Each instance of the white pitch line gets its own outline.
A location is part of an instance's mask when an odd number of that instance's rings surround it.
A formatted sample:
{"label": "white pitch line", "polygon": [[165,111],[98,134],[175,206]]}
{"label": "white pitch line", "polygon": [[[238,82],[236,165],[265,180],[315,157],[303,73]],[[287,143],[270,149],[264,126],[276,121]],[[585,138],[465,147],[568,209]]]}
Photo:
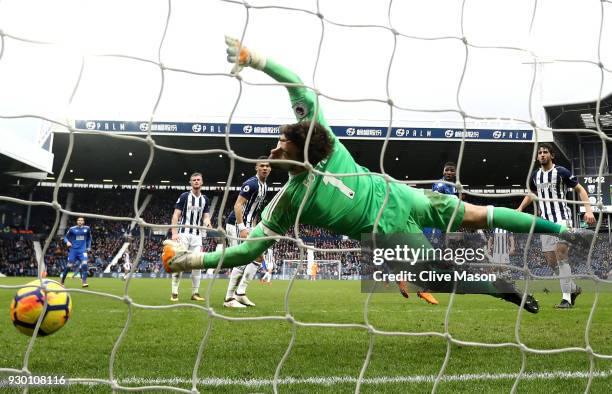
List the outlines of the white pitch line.
{"label": "white pitch line", "polygon": [[[353,376],[331,376],[329,377],[318,377],[300,378],[286,377],[278,380],[278,384],[283,385],[312,384],[328,386],[347,383],[356,384],[358,379]],[[219,378],[202,378],[198,380],[198,385],[209,386],[229,386],[233,385],[251,387],[272,386],[273,379],[241,379]],[[436,375],[416,375],[414,376],[383,376],[363,379],[363,384],[378,385],[396,383],[433,383],[436,379]],[[462,382],[486,380],[512,380],[517,378],[518,373],[484,373],[476,374],[444,375],[440,381],[447,382]],[[590,377],[588,371],[550,371],[548,372],[535,372],[522,374],[521,380],[583,379]],[[147,378],[131,377],[119,380],[120,385],[144,385],[148,386],[165,385],[192,384],[192,380],[185,378]],[[612,370],[593,372],[593,378],[605,378],[612,377]],[[83,384],[103,384],[98,382],[89,382]]]}

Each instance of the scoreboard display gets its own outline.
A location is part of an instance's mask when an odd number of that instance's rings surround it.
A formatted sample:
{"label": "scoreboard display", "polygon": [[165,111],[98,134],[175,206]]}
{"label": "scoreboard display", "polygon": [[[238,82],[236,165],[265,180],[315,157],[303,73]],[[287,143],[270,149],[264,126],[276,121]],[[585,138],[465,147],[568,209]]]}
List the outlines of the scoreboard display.
{"label": "scoreboard display", "polygon": [[[597,205],[601,203],[603,206],[603,212],[612,212],[611,192],[612,184],[612,175],[606,175],[604,176],[583,176],[579,177],[580,184],[584,187],[587,193],[594,212],[598,212],[601,210]],[[584,213],[584,208],[582,205],[579,210]]]}

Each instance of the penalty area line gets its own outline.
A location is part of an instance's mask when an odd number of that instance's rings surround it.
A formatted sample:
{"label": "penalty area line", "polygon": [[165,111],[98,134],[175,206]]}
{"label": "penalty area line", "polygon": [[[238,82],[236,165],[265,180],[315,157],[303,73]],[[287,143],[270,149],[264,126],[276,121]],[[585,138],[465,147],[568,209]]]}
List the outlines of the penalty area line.
{"label": "penalty area line", "polygon": [[[347,383],[356,384],[358,379],[353,376],[329,376],[327,377],[311,377],[303,378],[285,377],[278,380],[278,384],[283,385],[310,384],[328,386]],[[220,378],[199,378],[198,384],[204,386],[230,386],[234,385],[248,387],[256,387],[269,386],[273,384],[273,379],[242,379]],[[400,383],[434,383],[437,375],[415,375],[413,376],[387,376],[364,378],[362,384],[377,385]],[[546,372],[532,372],[523,374],[520,380],[543,380],[566,379],[586,379],[590,376],[588,371],[548,371]],[[441,382],[462,382],[488,380],[508,380],[517,378],[518,373],[483,373],[479,374],[468,374],[446,375],[441,378]],[[186,378],[149,378],[131,377],[129,378],[119,379],[118,383],[122,385],[142,385],[151,386],[160,385],[191,384],[193,380]],[[596,371],[592,374],[594,378],[607,378],[612,376],[612,370],[606,371]],[[105,384],[101,382],[70,382],[78,384]]]}

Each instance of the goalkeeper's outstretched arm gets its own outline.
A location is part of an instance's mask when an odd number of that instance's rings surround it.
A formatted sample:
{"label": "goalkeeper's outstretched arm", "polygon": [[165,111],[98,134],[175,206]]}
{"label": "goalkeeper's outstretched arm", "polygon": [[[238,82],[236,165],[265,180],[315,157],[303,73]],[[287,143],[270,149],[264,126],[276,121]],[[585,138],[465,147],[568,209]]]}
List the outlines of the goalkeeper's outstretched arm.
{"label": "goalkeeper's outstretched arm", "polygon": [[275,240],[252,239],[259,238],[266,236],[263,229],[263,224],[259,223],[254,230],[250,232],[248,238],[238,246],[231,247],[210,253],[203,254],[203,268],[216,268],[223,255],[223,267],[231,267],[244,265],[254,260],[259,257],[270,247],[275,243]]}
{"label": "goalkeeper's outstretched arm", "polygon": [[[315,93],[310,89],[304,86],[302,81],[299,76],[292,71],[270,59],[263,56],[241,45],[239,40],[226,36],[227,52],[229,62],[235,64],[231,72],[235,74],[241,71],[245,67],[251,67],[262,71],[278,82],[291,85],[286,87],[289,94],[293,110],[298,121],[307,120],[314,120],[325,128],[330,131],[329,127],[322,113],[322,109],[317,107],[317,98]],[[329,133],[335,138],[332,132]]]}
{"label": "goalkeeper's outstretched arm", "polygon": [[[277,195],[273,210],[269,205],[262,215],[263,220],[242,244],[234,247],[227,248],[224,254],[217,252],[204,254],[200,253],[187,253],[172,242],[167,242],[164,251],[163,262],[167,271],[172,272],[201,268],[213,268],[217,266],[223,255],[223,267],[231,267],[244,265],[258,257],[275,242],[271,240],[254,240],[253,238],[265,237],[264,224],[274,234],[284,234],[294,221],[296,213],[292,206],[290,193],[285,193],[281,191]],[[233,64],[232,73],[236,74],[246,67],[250,67],[263,71],[278,82],[285,84],[291,84],[287,88],[296,117],[300,122],[304,120],[315,120],[330,136],[331,144],[326,142],[326,147],[340,145],[328,125],[318,107],[317,96],[312,90],[305,87],[301,79],[292,71],[242,46],[237,39],[226,37],[228,61]],[[327,156],[330,150],[321,150]],[[320,149],[311,145],[316,150]],[[293,160],[296,158],[288,157]]]}
{"label": "goalkeeper's outstretched arm", "polygon": [[228,268],[245,265],[262,255],[268,248],[274,244],[275,240],[265,239],[253,239],[267,236],[264,232],[263,225],[260,223],[249,235],[247,239],[239,245],[213,252],[208,253],[200,252],[188,252],[177,243],[172,241],[164,241],[164,252],[162,256],[164,267],[167,272],[177,272],[205,268],[216,268],[223,257],[223,267]]}

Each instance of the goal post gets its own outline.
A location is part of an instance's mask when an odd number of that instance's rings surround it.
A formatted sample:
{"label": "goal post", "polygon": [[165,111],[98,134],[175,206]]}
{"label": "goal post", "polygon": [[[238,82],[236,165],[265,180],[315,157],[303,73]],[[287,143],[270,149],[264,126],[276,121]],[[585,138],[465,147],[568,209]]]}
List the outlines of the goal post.
{"label": "goal post", "polygon": [[280,268],[280,275],[279,279],[292,279],[295,275],[296,279],[319,280],[338,280],[342,279],[342,266],[340,260],[314,260],[312,263],[307,260],[282,260],[282,265]]}
{"label": "goal post", "polygon": [[[602,179],[607,173],[607,120],[604,71],[612,70],[612,55],[607,51],[612,0],[565,6],[557,2],[536,2],[526,8],[511,2],[455,2],[451,7],[440,2],[338,2],[326,0],[307,7],[224,1],[200,2],[147,2],[146,19],[140,2],[99,2],[96,20],[113,28],[75,29],[71,38],[64,22],[90,22],[89,11],[70,2],[55,2],[34,18],[27,2],[2,2],[0,9],[0,122],[26,121],[1,142],[0,152],[11,159],[19,152],[32,120],[54,123],[51,136],[47,128],[15,164],[33,166],[48,173],[44,182],[54,186],[53,193],[23,200],[21,183],[0,190],[0,202],[22,208],[46,208],[41,221],[46,237],[40,256],[64,253],[56,238],[64,235],[67,217],[79,216],[139,228],[131,271],[121,290],[67,287],[64,292],[114,301],[107,315],[92,302],[75,305],[77,320],[71,324],[72,333],[87,335],[87,314],[119,328],[102,366],[81,357],[96,356],[65,347],[64,357],[82,365],[66,382],[81,385],[104,385],[113,392],[158,390],[194,393],[203,387],[234,392],[233,386],[249,384],[247,391],[318,391],[313,385],[325,386],[321,391],[347,391],[345,385],[354,383],[354,391],[412,391],[453,391],[476,391],[459,386],[474,381],[486,391],[499,390],[503,383],[509,391],[559,391],[560,379],[577,379],[573,391],[589,392],[594,379],[612,377],[601,365],[612,360],[612,351],[605,345],[606,319],[601,319],[603,286],[612,283],[609,261],[592,259],[596,244],[589,245],[585,269],[562,277],[530,267],[531,249],[520,256],[525,293],[541,279],[592,279],[594,294],[582,297],[563,327],[564,312],[544,312],[536,319],[504,303],[494,309],[456,297],[456,289],[433,308],[415,298],[375,297],[355,283],[325,282],[308,290],[347,287],[351,292],[322,309],[308,297],[303,310],[291,284],[265,289],[257,308],[225,310],[218,290],[221,262],[202,291],[205,304],[168,302],[169,284],[160,295],[131,281],[140,263],[156,245],[145,237],[145,229],[164,237],[177,190],[191,169],[211,169],[206,190],[219,191],[208,206],[220,224],[234,188],[261,153],[275,148],[283,124],[328,112],[333,152],[316,163],[308,149],[315,127],[309,128],[301,166],[293,160],[273,159],[271,164],[290,164],[304,172],[304,185],[289,173],[297,188],[269,181],[277,193],[268,203],[268,212],[287,207],[282,223],[294,231],[266,231],[261,240],[287,242],[276,250],[283,257],[309,257],[305,260],[280,260],[273,276],[278,279],[359,280],[362,266],[373,262],[346,258],[366,255],[365,250],[335,237],[343,212],[333,212],[333,218],[307,214],[310,207],[325,207],[336,196],[349,199],[353,213],[367,215],[356,203],[369,188],[350,189],[342,180],[380,178],[385,181],[384,200],[371,202],[378,214],[349,229],[352,235],[367,229],[385,236],[388,223],[407,223],[411,201],[388,198],[396,186],[412,185],[420,194],[440,177],[438,164],[456,159],[455,185],[458,193],[498,206],[494,199],[528,196],[527,184],[535,168],[538,142],[554,141],[571,161],[584,152],[562,149],[586,135],[602,144],[589,164]],[[296,84],[273,80],[250,69],[236,75],[226,60],[223,34],[238,35],[245,44],[294,69],[306,81]],[[44,378],[62,366],[55,353],[41,353],[58,345],[59,336],[42,339],[33,336],[27,342],[3,341],[3,345],[25,348],[19,361],[0,360],[0,387],[5,375]],[[101,179],[104,188],[122,186],[116,176],[137,189],[131,204],[105,204],[103,213],[91,203],[78,210],[71,200],[89,202],[90,194],[79,192]],[[541,103],[591,97],[599,91],[596,102],[572,128]],[[338,173],[326,165],[340,149],[373,172]],[[547,74],[565,77],[545,84],[541,59],[554,59],[554,67],[582,64],[590,71],[552,70]],[[314,94],[316,104],[312,109],[292,94],[291,111],[284,88],[299,87]],[[148,371],[145,363],[162,339],[164,368]],[[140,199],[149,186],[172,195],[157,211],[150,196]],[[512,168],[504,159],[521,161],[525,174],[495,173],[493,162]],[[542,340],[538,328],[550,325],[541,317],[553,319],[561,334]],[[257,368],[249,368],[248,359],[234,369],[235,354],[265,357]],[[585,181],[592,205],[602,207],[602,188]],[[179,315],[197,324],[196,330],[173,331]],[[568,353],[581,356],[580,371],[569,371]],[[6,279],[0,282],[0,294],[24,287]],[[554,85],[570,82],[572,96],[558,95]],[[44,148],[55,138],[65,144],[53,154]],[[507,152],[519,141],[526,144],[515,159]],[[134,146],[130,167],[122,166],[125,150]],[[201,314],[208,327],[184,313],[187,308]],[[485,183],[505,176],[504,190]],[[489,362],[493,350],[507,350],[497,362]],[[148,337],[155,339],[151,351],[139,352]],[[587,21],[581,28],[567,29],[568,21]],[[300,227],[314,222],[324,227],[321,232]],[[538,202],[554,204],[566,199],[544,198]],[[169,333],[184,332],[188,335],[160,335],[160,325]],[[532,227],[527,244],[539,242]],[[198,355],[181,354],[179,343]],[[344,260],[314,259],[314,253]],[[5,333],[8,319],[0,319],[0,332]],[[565,330],[577,326],[578,340]],[[597,279],[596,272],[607,272],[610,279]],[[111,235],[103,247],[116,248]],[[562,370],[538,371],[545,364]],[[217,332],[236,334],[236,342]],[[193,364],[184,369],[177,363],[186,360]],[[118,115],[132,119],[103,121]],[[433,154],[421,147],[431,141]],[[232,47],[242,57],[245,46]],[[314,197],[331,197],[320,205]],[[329,191],[315,195],[320,184]],[[226,168],[217,178],[212,169]],[[399,313],[398,321],[383,320]],[[148,324],[149,317],[165,324]],[[458,209],[449,221],[461,218]],[[368,144],[356,149],[358,139]]]}

